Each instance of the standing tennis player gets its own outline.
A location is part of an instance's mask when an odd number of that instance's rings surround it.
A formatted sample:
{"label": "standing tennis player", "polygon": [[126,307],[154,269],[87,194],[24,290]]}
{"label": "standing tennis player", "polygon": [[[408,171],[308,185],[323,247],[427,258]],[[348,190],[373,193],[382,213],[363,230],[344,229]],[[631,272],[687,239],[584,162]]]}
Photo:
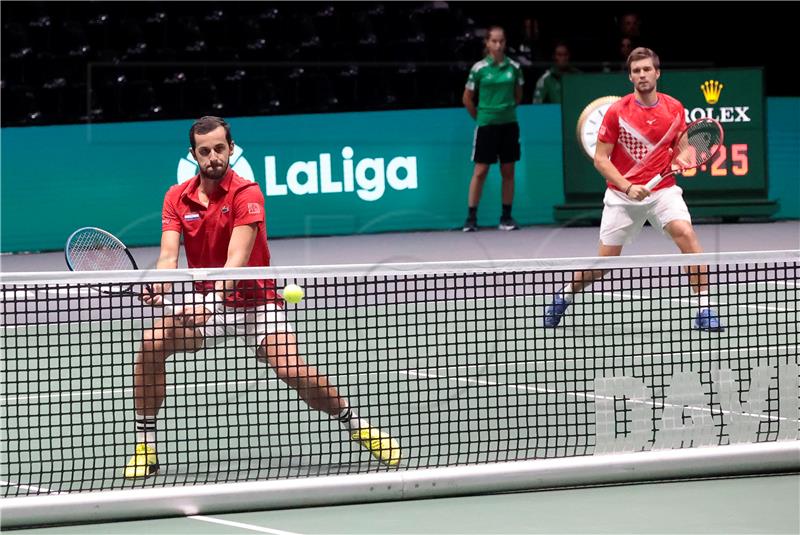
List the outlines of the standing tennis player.
{"label": "standing tennis player", "polygon": [[[473,65],[468,77],[462,99],[464,105],[477,124],[474,136],[472,159],[475,165],[468,196],[468,216],[462,230],[468,232],[477,230],[477,211],[483,188],[490,166],[499,160],[502,180],[502,213],[498,229],[515,231],[518,227],[511,215],[514,191],[515,162],[519,161],[521,153],[519,140],[520,134],[516,114],[516,107],[522,99],[523,76],[519,64],[505,56],[506,38],[502,27],[493,26],[488,29],[485,41],[486,57]],[[476,108],[474,98],[478,92],[478,103]]]}
{"label": "standing tennis player", "polygon": [[[670,236],[682,253],[701,253],[702,249],[692,226],[689,212],[673,176],[666,178],[651,191],[644,186],[652,177],[669,170],[671,159],[671,144],[685,128],[684,107],[678,100],[656,90],[660,74],[659,57],[650,49],[639,47],[631,52],[626,61],[629,78],[633,85],[633,92],[613,104],[605,114],[599,133],[593,164],[607,182],[600,232],[599,256],[619,256],[624,245],[631,242],[640,231],[646,220]],[[707,266],[694,266],[688,269],[691,288],[696,296],[699,308],[694,321],[694,328],[709,331],[723,331],[724,327],[709,303]],[[602,270],[574,272],[572,282],[555,295],[552,304],[546,309],[544,323],[546,327],[557,327],[576,294],[605,274]]]}
{"label": "standing tennis player", "polygon": [[[314,367],[307,364],[299,354],[293,329],[286,320],[272,280],[251,281],[209,281],[196,283],[194,297],[173,315],[157,320],[152,329],[145,331],[142,344],[136,357],[134,381],[136,436],[136,449],[124,471],[125,478],[151,477],[159,468],[156,452],[156,419],[166,394],[165,361],[176,352],[193,352],[202,348],[206,340],[227,336],[241,336],[255,348],[259,359],[266,360],[280,379],[293,388],[310,407],[324,412],[339,421],[347,431],[379,460],[390,465],[398,464],[400,457],[399,444],[387,434],[371,427],[366,419],[360,418],[331,382]],[[168,190],[163,205],[161,247],[156,269],[175,269],[178,264],[180,240],[182,234],[189,268],[269,266],[270,258],[265,227],[264,198],[257,183],[242,179],[228,166],[234,145],[228,124],[222,118],[206,116],[196,120],[189,132],[191,151],[199,166],[199,175]],[[164,302],[161,293],[168,289],[154,284],[151,293],[142,297],[145,303],[158,305]]]}

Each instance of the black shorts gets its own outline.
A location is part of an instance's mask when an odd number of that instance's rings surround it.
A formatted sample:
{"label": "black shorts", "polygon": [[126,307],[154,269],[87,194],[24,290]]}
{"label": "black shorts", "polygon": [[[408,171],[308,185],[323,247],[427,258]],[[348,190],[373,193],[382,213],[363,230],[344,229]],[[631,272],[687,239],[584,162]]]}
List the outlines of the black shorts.
{"label": "black shorts", "polygon": [[497,163],[498,157],[501,163],[515,162],[520,160],[521,152],[519,138],[519,126],[517,122],[512,122],[496,125],[490,125],[480,126],[476,128],[473,147],[472,159],[475,163],[490,164]]}

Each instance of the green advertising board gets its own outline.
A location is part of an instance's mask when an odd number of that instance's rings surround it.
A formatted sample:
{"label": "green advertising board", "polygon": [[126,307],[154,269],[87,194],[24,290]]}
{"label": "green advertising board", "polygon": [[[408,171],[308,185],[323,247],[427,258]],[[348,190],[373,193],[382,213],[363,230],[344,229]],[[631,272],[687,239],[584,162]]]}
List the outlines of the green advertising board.
{"label": "green advertising board", "polygon": [[[240,175],[258,182],[265,193],[268,233],[272,237],[350,234],[408,230],[460,228],[466,215],[467,190],[474,165],[470,162],[474,124],[464,109],[406,111],[235,118],[229,120],[236,145],[233,166]],[[129,245],[158,245],[160,237],[161,204],[168,187],[197,173],[188,151],[190,121],[153,122],[18,128],[2,130],[2,226],[0,249],[4,252],[56,250],[62,248],[68,235],[79,226],[100,226],[116,234]],[[523,106],[518,109],[523,157],[517,166],[514,217],[522,224],[552,223],[552,205],[563,202],[560,117],[560,106]],[[479,224],[496,226],[501,212],[499,169],[492,167],[479,211]]]}
{"label": "green advertising board", "polygon": [[[731,220],[743,217],[761,217],[773,215],[779,207],[767,198],[768,189],[765,140],[765,113],[762,70],[758,69],[719,69],[690,71],[662,71],[657,89],[680,100],[686,108],[686,123],[705,117],[711,117],[721,122],[725,133],[724,145],[717,156],[709,165],[677,179],[693,215],[699,218],[720,218]],[[569,75],[564,78],[562,101],[562,129],[564,136],[564,183],[565,203],[555,207],[555,219],[563,224],[594,222],[600,220],[605,182],[594,167],[589,154],[604,112],[613,100],[632,92],[632,85],[625,72],[614,73]]]}

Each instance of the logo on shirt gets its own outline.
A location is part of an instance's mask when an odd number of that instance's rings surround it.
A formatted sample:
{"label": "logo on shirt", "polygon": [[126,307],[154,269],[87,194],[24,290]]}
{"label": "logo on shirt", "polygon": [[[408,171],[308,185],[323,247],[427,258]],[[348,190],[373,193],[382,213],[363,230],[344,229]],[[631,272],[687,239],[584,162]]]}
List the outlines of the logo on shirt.
{"label": "logo on shirt", "polygon": [[224,214],[229,212],[229,207],[227,206],[223,206],[220,212]]}
{"label": "logo on shirt", "polygon": [[247,205],[249,214],[258,214],[261,212],[261,208],[259,204],[257,203],[248,203]]}
{"label": "logo on shirt", "polygon": [[[244,151],[240,146],[235,145],[230,160],[230,165],[235,172],[243,178],[251,181],[255,181],[254,173],[248,161],[242,155]],[[197,175],[199,171],[197,163],[190,151],[187,155],[179,160],[177,171],[177,183],[182,183]]]}
{"label": "logo on shirt", "polygon": [[652,126],[656,121],[656,119],[649,119],[651,120],[646,120],[646,122],[647,124]]}
{"label": "logo on shirt", "polygon": [[192,221],[201,219],[200,218],[200,214],[198,213],[189,213],[184,215],[184,219],[187,221]]}
{"label": "logo on shirt", "polygon": [[721,92],[725,85],[720,82],[715,80],[707,80],[700,85],[700,89],[702,92],[707,103],[712,105],[718,103]]}

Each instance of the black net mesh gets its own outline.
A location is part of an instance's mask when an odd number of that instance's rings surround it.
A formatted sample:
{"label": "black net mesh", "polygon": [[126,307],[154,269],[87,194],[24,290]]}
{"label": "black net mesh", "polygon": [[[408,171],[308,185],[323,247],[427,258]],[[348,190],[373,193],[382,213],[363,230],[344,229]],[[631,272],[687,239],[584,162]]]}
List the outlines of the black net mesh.
{"label": "black net mesh", "polygon": [[[205,346],[196,352],[178,351],[166,361],[163,403],[154,426],[159,473],[146,478],[125,478],[124,470],[136,447],[135,365],[167,316],[133,297],[92,295],[77,282],[3,282],[0,466],[3,496],[205,484],[423,468],[798,439],[798,261],[794,259],[718,262],[707,266],[709,296],[697,297],[681,264],[610,268],[604,278],[574,296],[557,327],[544,327],[554,297],[574,280],[573,270],[535,266],[491,271],[463,265],[451,270],[380,272],[375,274],[277,277],[277,288],[293,282],[304,287],[306,299],[297,305],[262,302],[262,309],[226,307],[226,317],[214,316],[206,326]],[[186,270],[187,282],[173,282],[169,297],[180,307],[195,291],[192,272]],[[695,328],[704,318],[702,310],[711,310],[724,330],[706,331]],[[371,428],[373,451],[353,435],[359,424]],[[345,405],[354,410],[360,420],[340,421]],[[267,346],[261,355],[256,349],[264,338]]]}

